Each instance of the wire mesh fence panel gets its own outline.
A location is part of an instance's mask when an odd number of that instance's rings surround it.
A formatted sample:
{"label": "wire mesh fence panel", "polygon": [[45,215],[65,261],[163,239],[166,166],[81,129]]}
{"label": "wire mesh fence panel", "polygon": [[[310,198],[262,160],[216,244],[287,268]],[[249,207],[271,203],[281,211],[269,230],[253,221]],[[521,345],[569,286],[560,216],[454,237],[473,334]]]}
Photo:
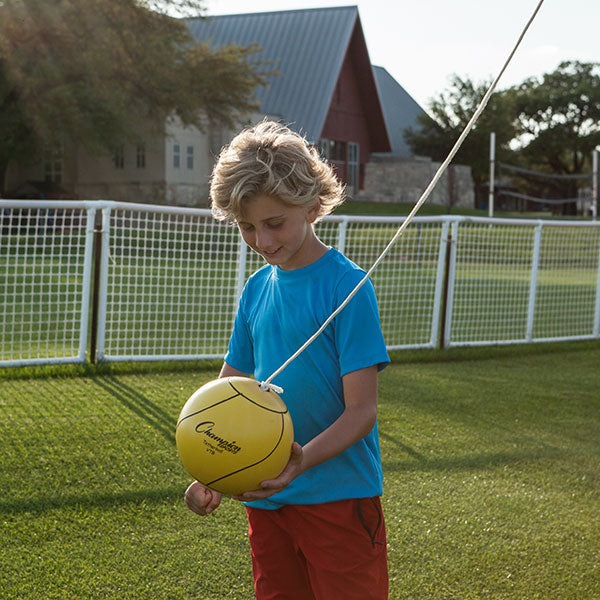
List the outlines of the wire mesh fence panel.
{"label": "wire mesh fence panel", "polygon": [[[41,363],[86,361],[89,331],[97,334],[99,360],[143,360],[221,358],[226,350],[241,290],[249,275],[266,263],[263,258],[245,246],[235,226],[214,221],[208,210],[107,202],[0,201],[0,366]],[[600,337],[600,223],[553,222],[445,216],[415,218],[372,276],[378,298],[383,332],[389,349],[437,347],[443,319],[445,323],[444,342],[449,346],[512,343]],[[404,218],[332,216],[316,224],[317,234],[327,245],[338,248],[366,271],[373,265],[397,230]],[[91,290],[98,290],[98,323],[89,325]],[[92,279],[94,242],[101,255],[98,288]],[[94,234],[95,216],[99,232]]]}
{"label": "wire mesh fence panel", "polygon": [[231,331],[236,303],[236,276],[238,265],[239,236],[236,229],[215,221],[206,213],[194,214],[145,210],[112,209],[110,221],[110,242],[107,271],[105,340],[101,355],[104,360],[131,358],[154,359],[208,357],[222,357]]}
{"label": "wire mesh fence panel", "polygon": [[537,280],[536,302],[533,338],[539,340],[578,338],[594,335],[594,326],[596,320],[600,247],[600,229],[596,227],[571,227],[545,226],[541,240],[539,268]]}
{"label": "wire mesh fence panel", "polygon": [[326,217],[315,225],[315,231],[318,237],[327,245],[336,248],[341,251],[344,250],[343,245],[345,244],[345,240],[347,225],[343,220],[335,219],[330,217]]}
{"label": "wire mesh fence panel", "polygon": [[89,290],[89,271],[91,267],[91,226],[88,234],[88,212],[83,208],[48,208],[25,202],[11,206],[5,200],[0,208],[0,363],[6,366],[15,365],[60,362],[84,362],[87,333],[87,302]]}
{"label": "wire mesh fence panel", "polygon": [[503,343],[523,341],[527,338],[527,327],[535,227],[525,225],[511,225],[470,222],[460,222],[456,229],[454,280],[451,284],[453,292],[451,319],[451,332],[447,345],[461,345],[485,343]]}
{"label": "wire mesh fence panel", "polygon": [[[407,347],[426,347],[432,345],[432,326],[435,308],[436,277],[438,273],[440,235],[442,223],[415,223],[413,230],[407,230],[402,240],[392,251],[374,274],[372,279],[377,293],[383,330],[389,349]],[[326,217],[316,224],[317,236],[327,245],[339,249],[366,271],[383,250],[401,223],[402,219],[383,220],[373,223],[367,218]],[[245,264],[244,281],[255,271],[266,264],[263,257],[249,250]]]}
{"label": "wire mesh fence panel", "polygon": [[[442,224],[416,221],[407,229],[372,275],[372,280],[377,293],[382,329],[389,349],[425,347],[431,346],[437,336],[436,293],[439,273],[440,245]],[[345,254],[364,269],[368,271],[392,238],[402,221],[397,219],[391,222],[351,222],[347,228]]]}

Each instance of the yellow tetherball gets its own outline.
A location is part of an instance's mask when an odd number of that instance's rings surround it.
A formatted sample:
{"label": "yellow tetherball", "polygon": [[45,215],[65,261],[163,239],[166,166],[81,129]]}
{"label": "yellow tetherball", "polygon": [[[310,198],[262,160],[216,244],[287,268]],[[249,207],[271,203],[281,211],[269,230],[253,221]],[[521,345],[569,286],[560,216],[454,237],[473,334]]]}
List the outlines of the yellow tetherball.
{"label": "yellow tetherball", "polygon": [[262,481],[275,478],[279,475],[289,460],[293,441],[293,426],[289,412],[282,399],[273,390],[263,390],[258,381],[243,377],[225,377],[208,382],[200,388],[188,399],[180,413],[176,428],[176,442],[179,456],[184,466],[191,476],[205,486],[219,492],[234,495],[259,488]]}

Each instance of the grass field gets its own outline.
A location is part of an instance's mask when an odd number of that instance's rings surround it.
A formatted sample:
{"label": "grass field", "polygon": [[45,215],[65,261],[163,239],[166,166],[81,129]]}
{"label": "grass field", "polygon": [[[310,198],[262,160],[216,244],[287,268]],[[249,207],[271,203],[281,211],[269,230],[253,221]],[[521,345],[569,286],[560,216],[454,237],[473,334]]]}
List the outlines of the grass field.
{"label": "grass field", "polygon": [[[385,479],[384,504],[387,521],[392,599],[553,599],[600,599],[600,345],[597,341],[546,346],[403,353],[380,376],[380,432]],[[0,470],[0,596],[8,599],[249,599],[253,597],[244,512],[236,502],[227,499],[213,516],[203,519],[187,511],[181,498],[189,480],[176,457],[173,428],[181,406],[194,389],[217,374],[215,363],[209,368],[116,365],[97,368],[79,366],[0,371],[0,444],[3,458]]]}

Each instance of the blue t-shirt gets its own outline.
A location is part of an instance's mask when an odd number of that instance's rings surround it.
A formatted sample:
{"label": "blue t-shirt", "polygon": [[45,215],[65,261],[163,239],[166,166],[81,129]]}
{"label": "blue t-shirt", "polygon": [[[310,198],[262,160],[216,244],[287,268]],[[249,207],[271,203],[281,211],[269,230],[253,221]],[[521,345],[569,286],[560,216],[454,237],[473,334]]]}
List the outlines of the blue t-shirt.
{"label": "blue t-shirt", "polygon": [[[253,374],[257,381],[264,381],[310,338],[341,303],[364,276],[365,272],[335,249],[329,249],[323,257],[306,267],[294,270],[284,270],[268,264],[249,277],[241,297],[225,362],[243,372]],[[344,411],[342,376],[356,370],[376,365],[381,369],[390,362],[381,330],[375,293],[371,282],[367,281],[349,303],[316,340],[272,381],[284,389],[282,396],[293,420],[295,441],[304,445],[332,424]],[[283,490],[267,499],[247,503],[256,508],[275,509],[287,504],[316,504],[346,499],[377,496],[382,494],[382,473],[378,435],[376,426],[367,436],[337,456],[306,471],[294,480]]]}

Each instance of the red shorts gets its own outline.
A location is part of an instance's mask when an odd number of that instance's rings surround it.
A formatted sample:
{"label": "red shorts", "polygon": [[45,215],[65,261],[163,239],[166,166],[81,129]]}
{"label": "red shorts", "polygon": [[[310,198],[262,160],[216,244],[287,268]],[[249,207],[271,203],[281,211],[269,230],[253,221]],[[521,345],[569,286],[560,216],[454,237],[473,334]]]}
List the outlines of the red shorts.
{"label": "red shorts", "polygon": [[255,591],[257,600],[383,600],[388,598],[388,577],[385,527],[380,499],[376,497],[341,501],[316,505],[289,505],[277,510],[266,510],[247,507]]}

